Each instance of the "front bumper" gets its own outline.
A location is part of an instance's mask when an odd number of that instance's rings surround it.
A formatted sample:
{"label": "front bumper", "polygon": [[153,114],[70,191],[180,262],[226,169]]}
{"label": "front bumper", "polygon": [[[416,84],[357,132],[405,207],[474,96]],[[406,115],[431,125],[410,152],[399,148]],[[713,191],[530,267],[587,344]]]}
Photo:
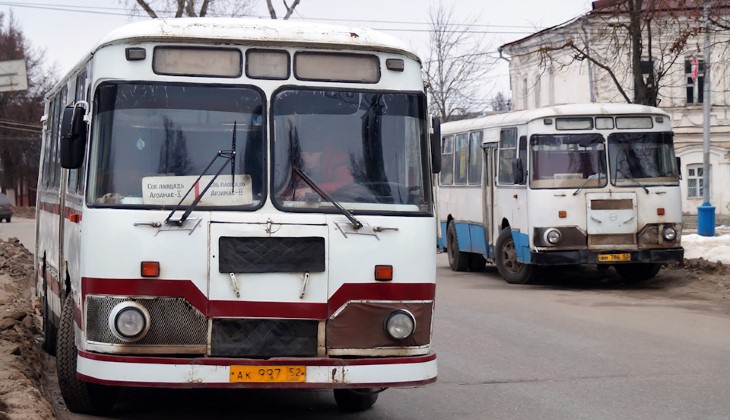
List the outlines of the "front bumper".
{"label": "front bumper", "polygon": [[[598,251],[582,250],[568,251],[530,252],[531,264],[540,265],[565,265],[588,264],[609,264],[654,263],[681,262],[683,260],[684,248],[673,248],[671,249],[657,249],[626,251]],[[598,262],[598,255],[607,254],[616,254],[619,253],[626,253],[631,254],[631,260],[627,262]]]}
{"label": "front bumper", "polygon": [[[144,387],[185,388],[307,388],[311,389],[334,388],[369,388],[425,385],[436,381],[437,375],[436,354],[432,353],[423,356],[405,357],[341,359],[333,358],[278,358],[273,360],[220,358],[185,358],[122,356],[93,353],[79,350],[77,360],[77,370],[79,378],[88,382],[110,385]],[[306,382],[246,383],[230,382],[230,367],[234,365],[260,366],[265,367],[292,365],[306,366]]]}

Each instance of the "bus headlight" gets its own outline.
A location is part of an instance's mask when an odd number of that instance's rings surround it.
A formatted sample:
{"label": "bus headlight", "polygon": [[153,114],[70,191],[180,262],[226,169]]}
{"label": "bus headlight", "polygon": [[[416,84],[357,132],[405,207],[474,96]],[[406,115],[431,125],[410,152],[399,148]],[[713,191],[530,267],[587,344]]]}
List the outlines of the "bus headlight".
{"label": "bus headlight", "polygon": [[676,229],[674,227],[670,226],[666,226],[663,230],[663,235],[664,239],[668,241],[672,241],[676,239],[677,233]]}
{"label": "bus headlight", "polygon": [[396,340],[403,340],[411,336],[415,329],[416,324],[415,319],[410,312],[403,310],[399,310],[391,313],[388,317],[385,323],[385,329],[387,334],[392,338]]}
{"label": "bus headlight", "polygon": [[544,238],[545,242],[551,245],[556,245],[561,241],[562,237],[562,236],[561,232],[557,229],[547,229],[544,234]]}
{"label": "bus headlight", "polygon": [[150,315],[146,308],[137,302],[129,301],[118,303],[111,311],[109,317],[109,327],[113,334],[119,339],[126,342],[133,342],[138,341],[146,335],[150,327]]}

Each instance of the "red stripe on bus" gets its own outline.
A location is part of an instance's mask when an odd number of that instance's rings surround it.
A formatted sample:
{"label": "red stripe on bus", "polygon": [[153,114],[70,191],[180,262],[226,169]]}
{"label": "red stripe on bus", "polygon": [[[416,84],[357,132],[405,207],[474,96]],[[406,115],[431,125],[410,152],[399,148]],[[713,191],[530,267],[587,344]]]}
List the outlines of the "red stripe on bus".
{"label": "red stripe on bus", "polygon": [[272,360],[237,358],[222,358],[210,357],[180,358],[145,356],[123,356],[95,353],[79,349],[78,355],[86,359],[105,362],[115,362],[145,364],[176,365],[200,365],[221,366],[242,365],[265,366],[293,365],[316,366],[351,366],[374,365],[413,364],[430,362],[437,359],[435,353],[419,356],[389,357],[346,359],[328,357],[288,358],[278,358]]}
{"label": "red stripe on bus", "polygon": [[271,302],[249,301],[232,301],[210,300],[189,280],[129,279],[112,279],[83,277],[82,282],[82,299],[88,295],[153,296],[178,297],[184,298],[199,311],[209,317],[263,317],[325,319],[350,300],[433,300],[435,296],[435,283],[344,283],[326,303]]}
{"label": "red stripe on bus", "polygon": [[[82,216],[82,210],[71,207],[66,206],[63,210],[63,217],[72,221],[73,222],[77,223],[81,220]],[[39,207],[41,211],[59,215],[61,214],[61,206],[57,203],[41,202]]]}

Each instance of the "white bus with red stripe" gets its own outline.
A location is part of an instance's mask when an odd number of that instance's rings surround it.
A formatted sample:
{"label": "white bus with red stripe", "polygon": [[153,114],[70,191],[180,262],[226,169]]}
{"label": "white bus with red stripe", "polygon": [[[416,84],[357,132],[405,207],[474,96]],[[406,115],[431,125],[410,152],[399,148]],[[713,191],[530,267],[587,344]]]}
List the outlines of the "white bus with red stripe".
{"label": "white bus with red stripe", "polygon": [[72,411],[98,414],[112,409],[118,387],[331,388],[341,409],[353,412],[370,408],[385,387],[426,385],[436,380],[437,370],[431,339],[435,291],[435,251],[432,240],[436,236],[431,177],[440,167],[438,122],[429,125],[419,58],[398,40],[370,30],[277,21],[196,18],[147,21],[128,25],[111,32],[47,95],[37,217],[37,291],[43,306],[44,348],[57,356],[59,383],[66,404]]}

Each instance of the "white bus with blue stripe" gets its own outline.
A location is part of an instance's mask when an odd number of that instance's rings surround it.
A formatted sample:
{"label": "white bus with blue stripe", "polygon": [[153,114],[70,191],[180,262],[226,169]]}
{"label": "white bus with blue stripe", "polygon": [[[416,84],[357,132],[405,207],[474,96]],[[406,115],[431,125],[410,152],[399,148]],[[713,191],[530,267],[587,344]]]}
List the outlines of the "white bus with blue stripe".
{"label": "white bus with blue stripe", "polygon": [[494,263],[506,282],[521,284],[533,282],[539,275],[541,266],[593,264],[613,267],[627,281],[642,281],[655,276],[664,263],[682,260],[681,234],[682,222],[679,166],[674,154],[673,135],[668,114],[657,108],[631,104],[594,104],[563,105],[501,114],[442,124],[442,169],[437,186],[439,229],[437,246],[448,253],[450,268],[455,271],[481,271],[487,262]]}

